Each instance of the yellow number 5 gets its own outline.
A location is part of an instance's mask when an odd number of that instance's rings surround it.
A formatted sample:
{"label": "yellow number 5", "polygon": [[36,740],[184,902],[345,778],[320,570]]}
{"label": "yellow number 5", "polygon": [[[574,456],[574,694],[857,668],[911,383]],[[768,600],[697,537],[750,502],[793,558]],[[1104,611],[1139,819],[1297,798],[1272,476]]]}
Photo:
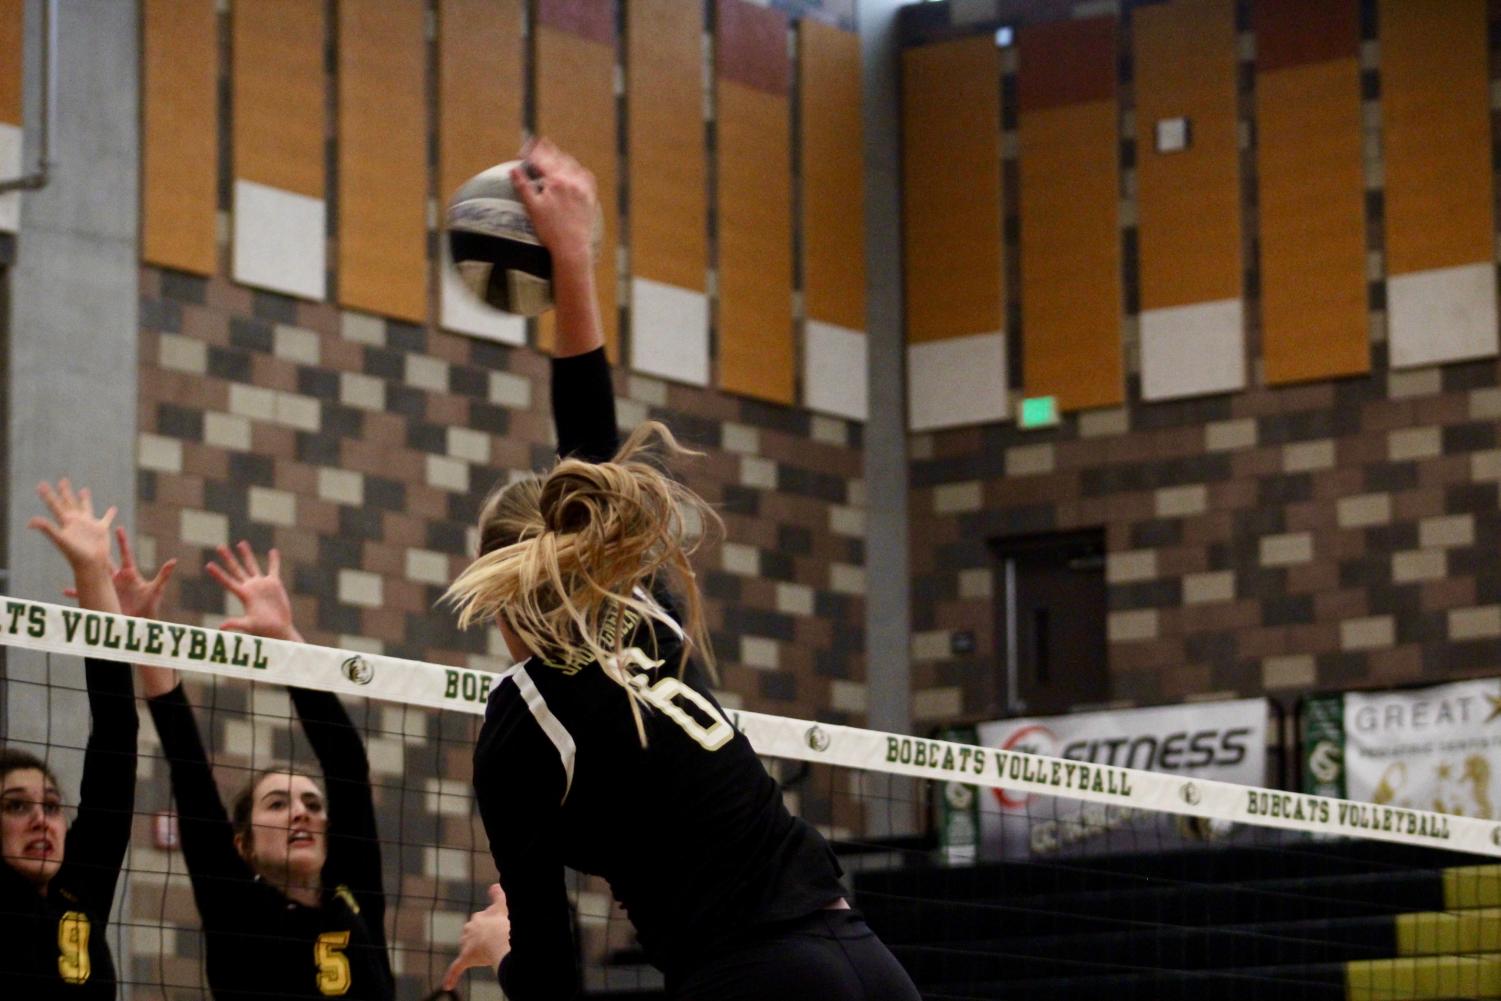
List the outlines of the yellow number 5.
{"label": "yellow number 5", "polygon": [[86,983],[91,975],[91,965],[89,953],[90,923],[88,917],[81,912],[67,911],[60,919],[58,929],[58,944],[60,952],[58,962],[59,976],[66,984],[79,985]]}
{"label": "yellow number 5", "polygon": [[315,959],[319,969],[318,986],[323,996],[339,996],[345,994],[351,986],[352,977],[348,959],[341,950],[348,945],[350,935],[348,931],[336,932],[325,932],[320,934],[315,944]]}

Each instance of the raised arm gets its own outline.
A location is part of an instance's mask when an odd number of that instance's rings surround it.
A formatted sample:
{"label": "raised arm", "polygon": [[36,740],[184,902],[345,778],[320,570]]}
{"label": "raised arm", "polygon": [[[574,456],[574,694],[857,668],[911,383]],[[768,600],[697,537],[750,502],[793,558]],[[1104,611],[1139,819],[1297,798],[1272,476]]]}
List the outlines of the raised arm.
{"label": "raised arm", "polygon": [[235,920],[231,897],[223,892],[226,885],[247,883],[254,876],[235,848],[233,828],[220,796],[192,708],[180,684],[147,700],[169,767],[182,849],[199,910],[205,921],[223,927],[222,922]]}
{"label": "raised arm", "polygon": [[[368,760],[362,739],[341,701],[333,692],[289,687],[291,701],[322,770],[326,784],[330,830],[329,866],[333,882],[346,884],[359,896],[362,910],[373,908],[379,913],[368,922],[373,932],[380,934],[384,909],[379,842],[370,784]],[[293,623],[290,599],[280,576],[280,555],[274,547],[268,552],[265,570],[249,544],[241,540],[233,550],[226,546],[218,547],[219,562],[209,564],[206,571],[244,605],[242,614],[221,624],[223,629],[276,639],[304,642]]]}
{"label": "raised arm", "polygon": [[532,146],[527,157],[537,177],[527,178],[519,169],[511,177],[526,206],[537,234],[552,256],[556,328],[552,374],[552,405],[560,458],[575,457],[600,463],[612,457],[619,443],[613,391],[596,294],[593,261],[593,232],[598,211],[595,178],[586,168],[545,139]]}
{"label": "raised arm", "polygon": [[[64,857],[72,886],[83,888],[93,903],[108,911],[130,836],[134,802],[138,722],[129,668],[122,664],[89,658],[85,662],[85,678],[92,725],[86,745],[77,818],[68,831]],[[105,612],[121,611],[110,580],[109,526],[116,512],[112,506],[101,518],[94,515],[89,490],[75,492],[65,478],[54,487],[43,482],[37,490],[54,519],[33,518],[29,526],[45,535],[68,561],[74,571],[74,592],[83,608]]]}

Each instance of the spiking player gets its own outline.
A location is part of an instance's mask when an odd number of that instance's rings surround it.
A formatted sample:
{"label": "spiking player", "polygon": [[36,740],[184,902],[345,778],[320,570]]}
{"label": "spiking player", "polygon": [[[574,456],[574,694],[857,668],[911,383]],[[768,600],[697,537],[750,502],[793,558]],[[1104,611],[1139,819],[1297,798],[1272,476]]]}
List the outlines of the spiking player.
{"label": "spiking player", "polygon": [[704,501],[660,472],[649,451],[658,442],[669,455],[682,452],[666,428],[648,423],[619,448],[612,389],[592,282],[591,233],[596,210],[593,176],[554,146],[542,142],[528,152],[533,175],[512,174],[540,239],[551,253],[558,326],[551,391],[561,461],[549,474],[517,482],[491,496],[482,510],[480,555],[449,590],[464,623],[497,621],[517,664],[493,691],[475,754],[475,795],[500,875],[491,907],[470,919],[445,986],[471,966],[495,967],[511,1001],[555,1001],[575,995],[578,984],[563,866],[604,876],[633,921],[649,958],[666,972],[669,994],[677,999],[847,999],[913,1001],[919,996],[905,972],[845,899],[838,865],[822,836],[783,807],[780,789],[713,698],[697,661],[711,658],[690,563],[692,525],[718,522]]}

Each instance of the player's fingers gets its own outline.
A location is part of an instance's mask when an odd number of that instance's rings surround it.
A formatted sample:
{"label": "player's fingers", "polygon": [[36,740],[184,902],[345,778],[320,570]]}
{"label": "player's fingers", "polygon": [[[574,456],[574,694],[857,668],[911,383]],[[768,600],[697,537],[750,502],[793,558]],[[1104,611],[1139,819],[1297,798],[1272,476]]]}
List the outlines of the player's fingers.
{"label": "player's fingers", "polygon": [[247,619],[243,618],[233,618],[221,622],[218,627],[221,631],[232,632],[243,632],[247,631],[249,623]]}
{"label": "player's fingers", "polygon": [[160,569],[150,583],[150,588],[155,591],[159,591],[163,589],[173,573],[178,562],[176,558],[168,560]]}
{"label": "player's fingers", "polygon": [[267,575],[279,579],[280,575],[280,556],[278,548],[271,548],[268,553]]}
{"label": "player's fingers", "polygon": [[94,513],[91,490],[86,487],[79,489],[77,496],[78,504],[82,509],[84,514],[89,517],[93,517]]}
{"label": "player's fingers", "polygon": [[129,541],[128,534],[123,526],[117,526],[115,536],[121,559],[121,569],[133,568],[135,564],[132,550]]}
{"label": "player's fingers", "polygon": [[538,203],[540,193],[537,189],[537,183],[532,180],[519,168],[513,168],[511,172],[511,179],[513,186],[529,215],[534,213]]}
{"label": "player's fingers", "polygon": [[252,576],[262,576],[261,568],[252,548],[247,540],[241,540],[236,547],[245,566]]}
{"label": "player's fingers", "polygon": [[65,506],[69,508],[78,508],[78,499],[73,490],[70,480],[64,476],[58,483],[58,492]]}
{"label": "player's fingers", "polygon": [[60,538],[57,530],[51,522],[41,517],[34,517],[27,522],[27,528],[39,531],[47,537],[52,543],[60,545]]}
{"label": "player's fingers", "polygon": [[236,597],[243,601],[243,589],[238,582],[229,575],[219,564],[211,562],[205,565],[205,572],[224,588]]}
{"label": "player's fingers", "polygon": [[76,588],[70,587],[63,589],[62,593],[65,597],[77,599],[78,594]]}
{"label": "player's fingers", "polygon": [[498,905],[502,907],[506,906],[506,897],[504,891],[499,883],[492,883],[488,888],[488,894],[491,901],[492,905]]}
{"label": "player's fingers", "polygon": [[105,513],[100,520],[103,528],[107,530],[110,525],[114,520],[118,513],[118,508],[112,505]]}
{"label": "player's fingers", "polygon": [[226,545],[221,544],[215,548],[227,573],[237,581],[242,579],[247,575],[244,568],[236,557],[233,551]]}
{"label": "player's fingers", "polygon": [[443,990],[452,990],[456,988],[462,975],[468,967],[464,963],[464,957],[461,955],[450,964],[443,980]]}
{"label": "player's fingers", "polygon": [[50,483],[43,481],[38,484],[37,493],[45,505],[57,519],[61,519],[63,508],[61,499]]}

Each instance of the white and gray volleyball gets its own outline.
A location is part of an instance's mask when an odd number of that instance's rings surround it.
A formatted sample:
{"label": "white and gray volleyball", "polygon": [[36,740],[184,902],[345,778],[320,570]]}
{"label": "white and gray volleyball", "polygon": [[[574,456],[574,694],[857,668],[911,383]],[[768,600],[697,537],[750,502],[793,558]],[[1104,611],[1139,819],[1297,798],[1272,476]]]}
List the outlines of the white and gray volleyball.
{"label": "white and gray volleyball", "polygon": [[511,171],[517,167],[528,168],[522,161],[512,161],[489,168],[464,183],[454,195],[447,213],[447,230],[451,260],[466,287],[488,305],[506,312],[529,316],[541,314],[552,306],[552,264],[549,252],[542,246],[511,180]]}
{"label": "white and gray volleyball", "polygon": [[[451,260],[465,287],[489,306],[510,313],[534,317],[553,306],[551,255],[538,238],[530,218],[511,181],[511,171],[519,167],[530,177],[537,177],[529,163],[518,160],[491,167],[470,179],[456,191],[449,205],[446,226]],[[603,236],[603,212],[596,203],[592,231],[592,252],[597,261]]]}

